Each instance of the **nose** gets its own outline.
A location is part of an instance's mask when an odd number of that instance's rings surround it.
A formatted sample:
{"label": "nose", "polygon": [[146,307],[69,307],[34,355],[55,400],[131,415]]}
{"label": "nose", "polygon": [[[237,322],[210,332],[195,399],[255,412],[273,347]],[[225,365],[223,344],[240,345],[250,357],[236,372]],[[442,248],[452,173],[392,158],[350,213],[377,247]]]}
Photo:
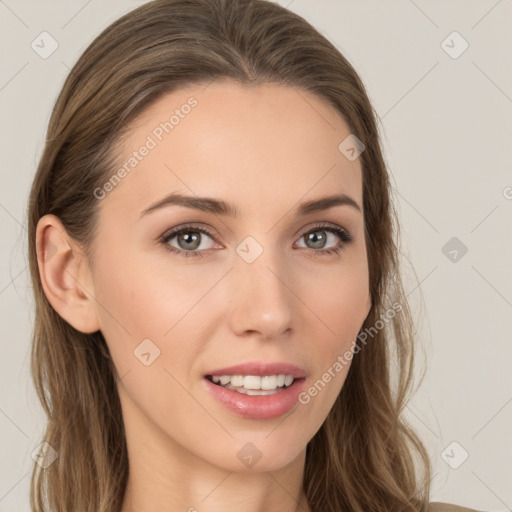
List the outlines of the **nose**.
{"label": "nose", "polygon": [[232,331],[241,336],[245,336],[249,333],[256,333],[261,337],[268,340],[280,338],[291,330],[294,305],[296,300],[290,280],[290,273],[286,271],[276,258],[269,256],[270,251],[265,251],[256,261],[249,263],[241,259],[235,263],[235,267],[231,273],[229,286],[232,291],[233,300],[229,317]]}

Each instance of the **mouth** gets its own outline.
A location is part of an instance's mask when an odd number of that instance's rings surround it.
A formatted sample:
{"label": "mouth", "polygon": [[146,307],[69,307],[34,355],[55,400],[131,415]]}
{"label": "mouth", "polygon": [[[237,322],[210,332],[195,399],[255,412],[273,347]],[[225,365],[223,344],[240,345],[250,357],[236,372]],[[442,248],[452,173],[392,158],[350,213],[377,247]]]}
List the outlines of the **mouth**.
{"label": "mouth", "polygon": [[304,378],[298,378],[288,374],[275,374],[273,375],[206,375],[205,378],[214,385],[242,394],[253,396],[261,396],[277,394],[284,391],[292,386],[297,381],[304,380]]}
{"label": "mouth", "polygon": [[251,375],[243,375],[237,374],[233,375],[225,374],[221,375],[209,374],[204,376],[202,380],[206,391],[215,401],[232,413],[244,419],[263,420],[275,418],[291,412],[298,403],[299,396],[304,391],[306,377],[295,377],[289,374]]}
{"label": "mouth", "polygon": [[270,362],[258,361],[250,361],[241,364],[210,370],[203,375],[203,380],[206,390],[212,398],[232,413],[245,419],[256,419],[263,420],[275,418],[288,413],[297,405],[299,395],[303,392],[307,375],[305,370],[293,364],[283,361]]}

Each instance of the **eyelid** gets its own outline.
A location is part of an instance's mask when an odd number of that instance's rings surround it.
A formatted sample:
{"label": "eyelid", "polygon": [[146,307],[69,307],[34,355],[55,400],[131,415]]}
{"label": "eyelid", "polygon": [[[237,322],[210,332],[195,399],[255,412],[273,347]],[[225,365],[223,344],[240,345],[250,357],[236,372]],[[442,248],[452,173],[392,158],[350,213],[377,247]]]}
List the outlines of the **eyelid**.
{"label": "eyelid", "polygon": [[[215,237],[219,238],[221,236],[202,223],[185,223],[171,228],[158,237],[161,239],[186,229],[196,229],[204,232],[213,238]],[[340,229],[348,235],[351,236],[349,230],[342,226],[328,221],[318,221],[320,222],[314,223],[306,228],[302,228],[296,232],[294,236],[303,236],[313,230],[318,229],[323,227],[336,229]]]}
{"label": "eyelid", "polygon": [[220,236],[215,232],[211,229],[200,223],[184,223],[184,224],[176,226],[168,230],[162,234],[158,239],[161,240],[166,238],[171,237],[182,231],[191,230],[196,230],[205,233],[212,238],[219,238]]}

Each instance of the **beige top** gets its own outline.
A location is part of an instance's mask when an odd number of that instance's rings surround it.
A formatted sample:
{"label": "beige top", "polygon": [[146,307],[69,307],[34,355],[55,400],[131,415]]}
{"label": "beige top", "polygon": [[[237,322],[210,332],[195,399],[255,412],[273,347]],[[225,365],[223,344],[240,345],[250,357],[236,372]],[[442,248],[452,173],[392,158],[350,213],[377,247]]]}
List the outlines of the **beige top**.
{"label": "beige top", "polygon": [[429,505],[429,512],[480,512],[475,509],[460,506],[453,504],[437,502],[431,502]]}

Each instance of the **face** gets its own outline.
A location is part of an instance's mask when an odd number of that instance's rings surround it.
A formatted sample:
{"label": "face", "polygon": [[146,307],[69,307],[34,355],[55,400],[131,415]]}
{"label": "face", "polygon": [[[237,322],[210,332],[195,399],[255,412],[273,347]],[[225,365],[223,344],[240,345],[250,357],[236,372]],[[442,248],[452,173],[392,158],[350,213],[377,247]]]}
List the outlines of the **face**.
{"label": "face", "polygon": [[[127,432],[151,432],[167,450],[232,471],[245,471],[244,454],[262,454],[256,468],[267,471],[283,467],[298,457],[323,423],[343,385],[351,360],[333,372],[338,358],[351,349],[371,305],[362,206],[362,177],[360,159],[348,160],[337,147],[351,133],[346,123],[319,97],[274,84],[249,88],[227,82],[185,88],[163,97],[134,122],[119,151],[118,168],[126,167],[96,193],[100,214],[91,279],[97,318],[120,377],[118,384]],[[262,397],[223,389],[204,376],[225,373],[216,371],[244,363],[257,363],[252,367],[227,372],[232,375],[293,375],[293,368],[257,366],[272,363],[292,364],[302,372],[288,389]],[[231,206],[230,213],[211,200],[200,209],[171,202],[155,206],[170,194],[213,199]],[[346,195],[361,209],[345,201],[323,209],[302,210],[302,204],[335,195]],[[272,387],[280,381],[271,377],[263,380]],[[318,379],[324,383],[313,392],[308,392]],[[251,388],[254,379],[244,381]]]}

